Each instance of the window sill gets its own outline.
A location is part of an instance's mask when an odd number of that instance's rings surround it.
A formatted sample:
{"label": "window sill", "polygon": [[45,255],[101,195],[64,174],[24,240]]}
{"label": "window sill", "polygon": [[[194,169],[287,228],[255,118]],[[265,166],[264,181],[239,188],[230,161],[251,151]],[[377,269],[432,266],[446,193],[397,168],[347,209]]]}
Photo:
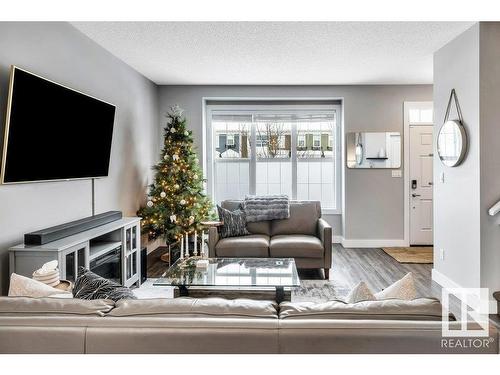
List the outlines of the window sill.
{"label": "window sill", "polygon": [[325,208],[321,208],[323,209],[321,210],[323,215],[341,215],[342,213],[340,209]]}

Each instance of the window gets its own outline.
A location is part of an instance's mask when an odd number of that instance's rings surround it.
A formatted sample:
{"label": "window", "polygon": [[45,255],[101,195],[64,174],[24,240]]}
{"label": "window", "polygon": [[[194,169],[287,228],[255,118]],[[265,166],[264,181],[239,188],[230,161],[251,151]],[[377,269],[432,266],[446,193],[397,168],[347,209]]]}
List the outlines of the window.
{"label": "window", "polygon": [[297,143],[297,147],[300,148],[305,148],[306,144],[306,142],[305,135],[298,135]]}
{"label": "window", "polygon": [[321,134],[314,134],[313,137],[313,148],[317,149],[321,148]]}
{"label": "window", "polygon": [[256,147],[258,148],[267,147],[268,141],[267,142],[267,137],[268,136],[259,134],[259,135],[256,136]]}
{"label": "window", "polygon": [[[234,105],[207,105],[207,149],[213,150],[208,156],[208,192],[217,204],[226,199],[244,199],[245,195],[252,194],[262,195],[287,194],[291,199],[306,200],[320,200],[325,213],[338,213],[340,208],[339,200],[340,194],[339,171],[340,149],[339,145],[340,123],[340,105],[308,105],[300,106],[260,105]],[[219,146],[216,142],[220,136]]]}
{"label": "window", "polygon": [[432,124],[433,122],[433,109],[431,108],[413,108],[409,110],[409,123],[412,124]]}

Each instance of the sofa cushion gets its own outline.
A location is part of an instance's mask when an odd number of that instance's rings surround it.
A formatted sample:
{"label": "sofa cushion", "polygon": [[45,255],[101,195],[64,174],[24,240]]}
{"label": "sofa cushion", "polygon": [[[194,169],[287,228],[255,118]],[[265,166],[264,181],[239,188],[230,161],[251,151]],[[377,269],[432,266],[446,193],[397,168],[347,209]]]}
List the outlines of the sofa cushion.
{"label": "sofa cushion", "polygon": [[261,234],[253,234],[244,236],[227,238],[219,240],[215,247],[216,252],[216,256],[223,257],[269,257],[269,236]]}
{"label": "sofa cushion", "polygon": [[335,300],[323,303],[305,302],[291,303],[293,302],[285,302],[280,304],[280,311],[279,315],[280,319],[348,319],[371,320],[442,320],[442,306],[438,299],[430,298],[419,298],[410,301],[395,299],[376,301],[366,301],[350,304],[341,301]]}
{"label": "sofa cushion", "polygon": [[246,229],[252,234],[263,234],[269,236],[270,236],[271,232],[271,221],[262,221],[260,222],[255,222],[247,223]]}
{"label": "sofa cushion", "polygon": [[114,302],[111,300],[100,299],[96,300],[65,299],[46,297],[42,298],[20,297],[0,297],[0,315],[9,315],[13,314],[20,315],[38,315],[42,314],[53,315],[92,315],[103,316],[114,308]]}
{"label": "sofa cushion", "polygon": [[319,202],[313,201],[298,201],[296,202],[290,202],[290,216],[288,219],[276,220],[271,221],[271,235],[299,234],[316,236],[317,232],[317,222],[321,215],[319,207]]}
{"label": "sofa cushion", "polygon": [[323,258],[324,252],[324,247],[320,240],[316,237],[308,235],[277,235],[270,238],[270,256],[278,258]]}
{"label": "sofa cushion", "polygon": [[[251,222],[246,224],[246,229],[252,234],[264,234],[270,236],[271,234],[271,221],[261,221],[259,222]],[[242,205],[243,201],[237,200],[227,200],[222,202],[221,203],[221,207],[227,210],[232,211],[242,209]]]}
{"label": "sofa cushion", "polygon": [[206,316],[225,317],[260,318],[272,318],[277,319],[277,303],[270,301],[266,301],[243,299],[205,298],[200,299],[188,298],[162,299],[136,300],[123,300],[116,302],[116,308],[108,315],[117,317],[142,315],[167,316]]}

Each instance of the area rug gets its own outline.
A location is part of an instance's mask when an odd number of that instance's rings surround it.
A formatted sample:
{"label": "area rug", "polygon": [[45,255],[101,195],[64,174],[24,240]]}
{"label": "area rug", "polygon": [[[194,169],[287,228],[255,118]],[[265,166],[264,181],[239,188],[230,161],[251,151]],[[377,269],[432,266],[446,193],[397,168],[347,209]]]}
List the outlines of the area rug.
{"label": "area rug", "polygon": [[324,280],[301,280],[301,286],[297,288],[292,289],[292,302],[325,302],[334,299],[343,299],[349,292],[351,290],[344,285],[339,285],[333,280],[328,281]]}
{"label": "area rug", "polygon": [[433,264],[433,246],[427,247],[392,247],[382,248],[383,251],[400,263],[406,263],[429,264]]}

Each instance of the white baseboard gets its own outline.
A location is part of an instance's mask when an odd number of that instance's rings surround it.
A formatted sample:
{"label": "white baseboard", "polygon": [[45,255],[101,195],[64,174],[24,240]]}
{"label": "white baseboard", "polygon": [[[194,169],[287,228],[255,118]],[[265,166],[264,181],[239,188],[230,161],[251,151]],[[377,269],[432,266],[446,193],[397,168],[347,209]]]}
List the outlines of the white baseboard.
{"label": "white baseboard", "polygon": [[370,248],[391,247],[403,247],[408,246],[404,239],[346,239],[342,238],[342,245],[346,248]]}
{"label": "white baseboard", "polygon": [[343,237],[339,235],[333,235],[333,236],[332,240],[334,244],[341,244],[343,240]]}
{"label": "white baseboard", "polygon": [[[432,280],[434,281],[442,287],[445,288],[462,288],[462,286],[457,283],[440,272],[433,268],[432,271]],[[498,309],[497,308],[497,301],[490,298],[489,303],[489,313],[492,314],[497,314]]]}

